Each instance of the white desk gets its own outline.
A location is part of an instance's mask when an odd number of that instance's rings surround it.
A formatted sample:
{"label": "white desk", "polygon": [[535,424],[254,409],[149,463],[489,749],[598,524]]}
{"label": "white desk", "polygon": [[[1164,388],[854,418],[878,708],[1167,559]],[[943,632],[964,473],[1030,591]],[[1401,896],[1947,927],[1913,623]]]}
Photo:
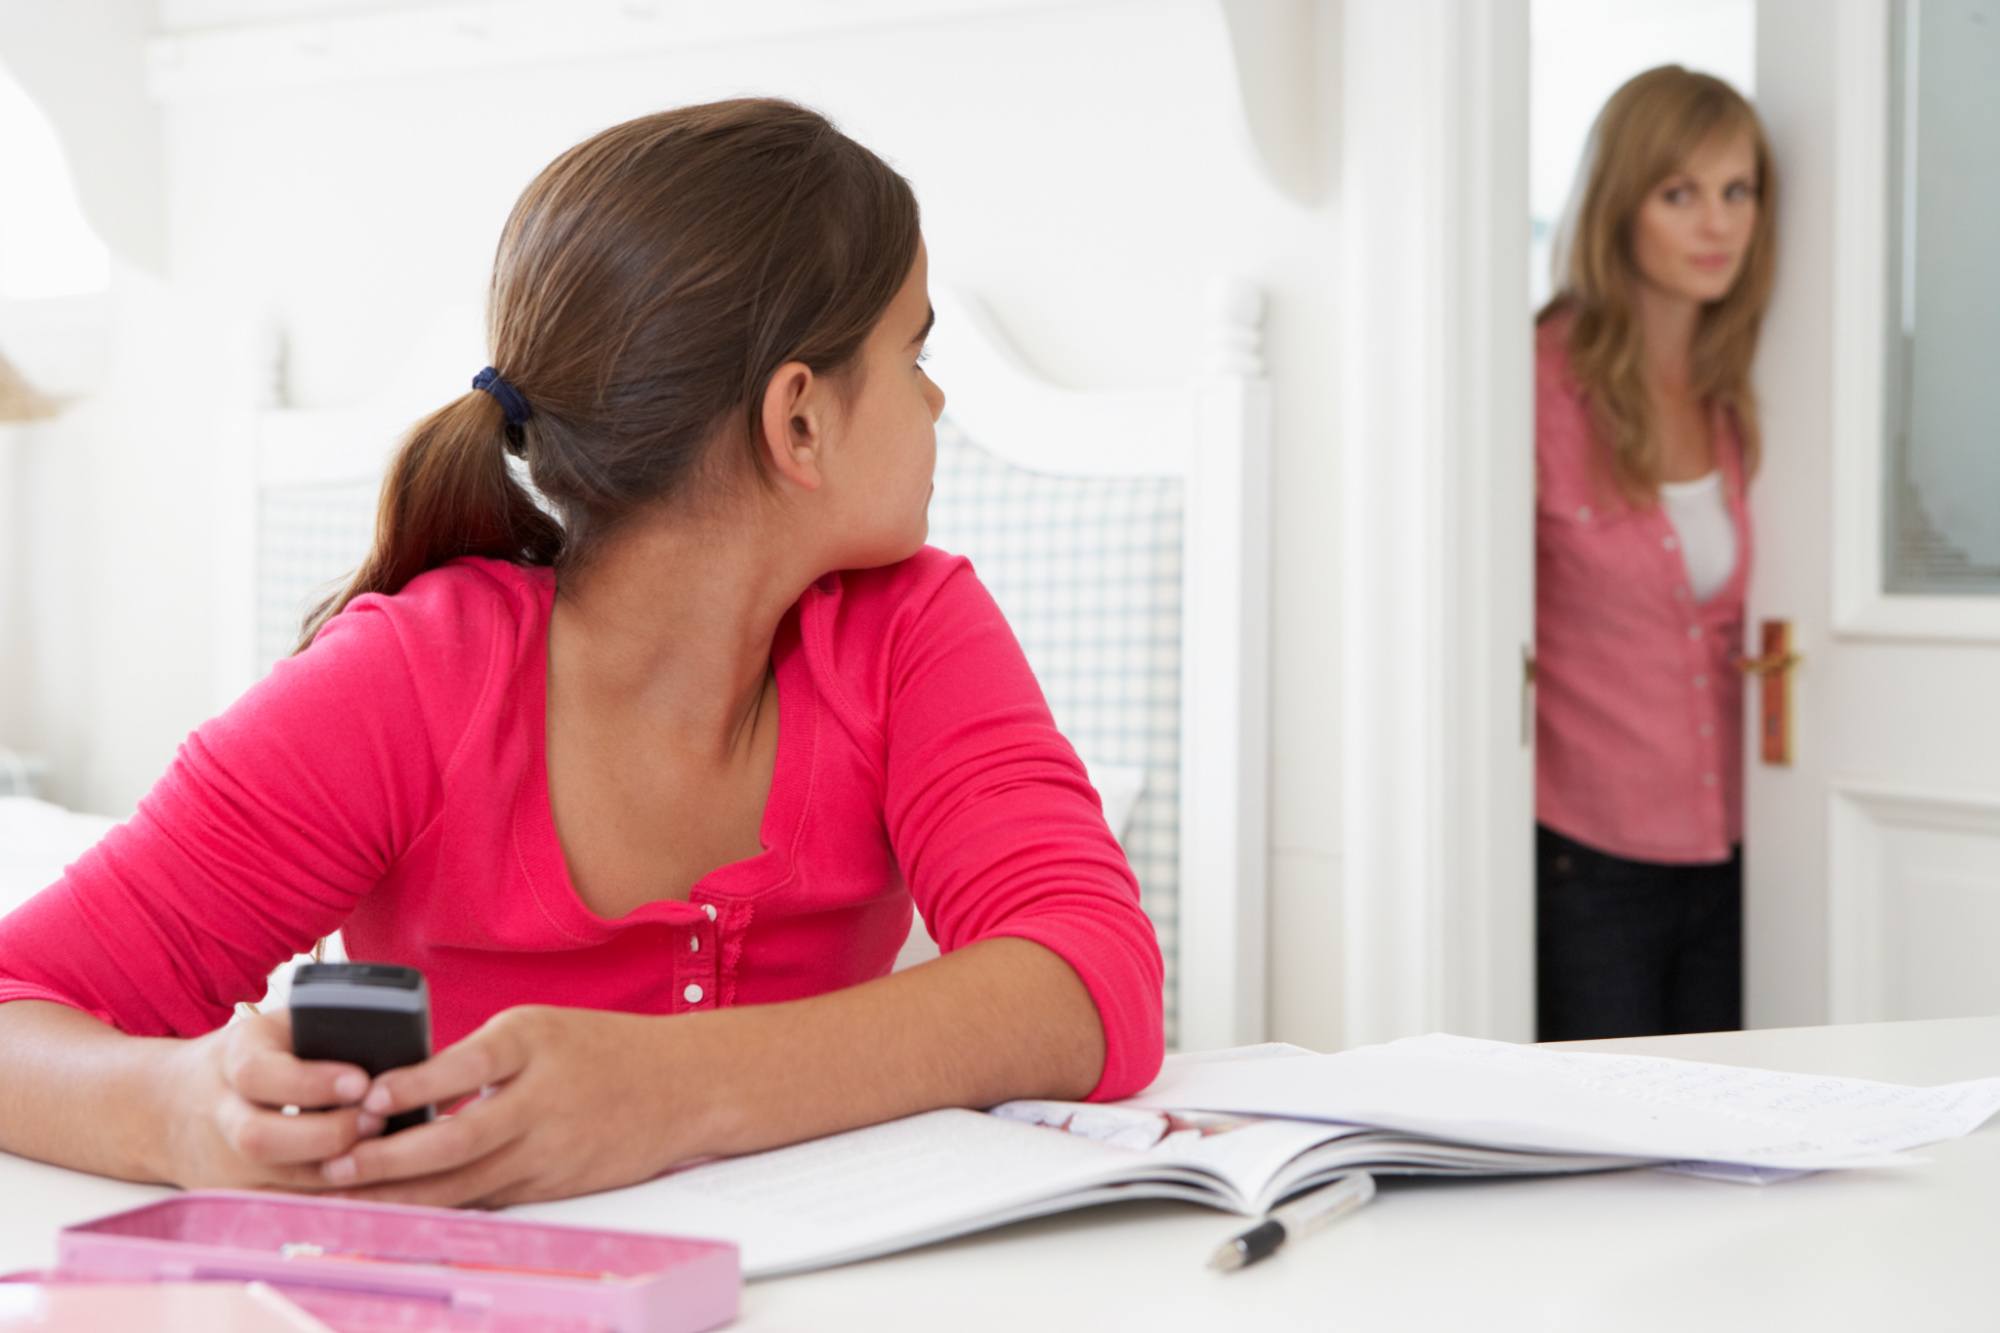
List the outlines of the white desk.
{"label": "white desk", "polygon": [[[1904,1170],[1830,1173],[1769,1187],[1739,1186],[1651,1172],[1508,1182],[1386,1182],[1377,1202],[1264,1264],[1229,1276],[1205,1270],[1206,1255],[1242,1221],[1193,1206],[1138,1204],[1073,1213],[843,1269],[750,1285],[737,1329],[910,1329],[914,1330],[1175,1329],[1506,1330],[1919,1330],[2000,1329],[2000,1120],[1975,1134],[1925,1151],[1929,1163]],[[2000,1074],[2000,1017],[1589,1043],[1580,1046],[1926,1084]],[[49,1264],[57,1227],[158,1196],[165,1191],[98,1180],[0,1154],[0,1272]]]}

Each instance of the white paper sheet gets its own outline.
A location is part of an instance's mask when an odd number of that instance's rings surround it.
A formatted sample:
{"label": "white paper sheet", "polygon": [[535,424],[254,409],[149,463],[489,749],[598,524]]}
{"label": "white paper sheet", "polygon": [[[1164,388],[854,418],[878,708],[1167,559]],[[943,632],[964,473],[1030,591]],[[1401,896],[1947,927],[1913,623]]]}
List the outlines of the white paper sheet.
{"label": "white paper sheet", "polygon": [[1247,1061],[1177,1063],[1130,1104],[1298,1117],[1364,1124],[1493,1145],[1797,1170],[1899,1164],[1898,1151],[1967,1134],[2000,1109],[2000,1077],[1927,1088],[1649,1057],[1567,1052],[1438,1034],[1334,1054]]}

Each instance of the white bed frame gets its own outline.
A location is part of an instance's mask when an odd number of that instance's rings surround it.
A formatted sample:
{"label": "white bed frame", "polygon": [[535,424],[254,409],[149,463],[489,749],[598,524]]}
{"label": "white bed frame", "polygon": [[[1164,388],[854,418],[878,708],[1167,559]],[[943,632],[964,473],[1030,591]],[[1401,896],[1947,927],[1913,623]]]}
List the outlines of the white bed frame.
{"label": "white bed frame", "polygon": [[[937,320],[931,343],[947,367],[950,416],[982,449],[1015,466],[1062,477],[1177,477],[1183,496],[1183,532],[1178,940],[1178,1046],[1197,1050],[1266,1039],[1269,714],[1270,408],[1261,360],[1262,294],[1249,284],[1221,281],[1212,288],[1207,338],[1196,375],[1183,386],[1145,391],[1085,392],[1056,387],[1032,371],[978,300],[934,286]],[[226,563],[236,581],[218,643],[217,671],[222,692],[231,698],[268,666],[257,651],[258,506],[266,490],[376,480],[411,414],[371,406],[339,411],[269,410],[256,414],[252,460],[245,458],[220,541],[239,557]],[[469,370],[440,367],[440,402]]]}

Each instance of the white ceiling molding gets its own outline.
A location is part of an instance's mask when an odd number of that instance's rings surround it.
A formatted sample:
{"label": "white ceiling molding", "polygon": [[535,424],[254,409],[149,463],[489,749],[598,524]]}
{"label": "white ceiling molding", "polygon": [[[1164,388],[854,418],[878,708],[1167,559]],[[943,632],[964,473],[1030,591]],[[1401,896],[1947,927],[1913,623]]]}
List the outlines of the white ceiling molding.
{"label": "white ceiling molding", "polygon": [[999,15],[1093,6],[1110,0],[759,0],[757,4],[719,4],[693,0],[581,0],[556,6],[529,0],[496,0],[490,3],[457,3],[194,30],[155,37],[148,48],[148,86],[154,96],[168,102],[224,97],[240,93],[452,71],[463,71],[749,41],[813,36],[875,28],[929,26]]}

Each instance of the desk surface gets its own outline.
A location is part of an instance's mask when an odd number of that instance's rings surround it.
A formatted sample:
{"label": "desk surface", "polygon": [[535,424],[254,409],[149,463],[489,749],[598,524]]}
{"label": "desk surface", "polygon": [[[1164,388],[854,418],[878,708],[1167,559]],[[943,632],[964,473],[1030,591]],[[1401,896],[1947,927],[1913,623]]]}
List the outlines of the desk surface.
{"label": "desk surface", "polygon": [[[846,1268],[751,1284],[737,1329],[973,1329],[1084,1328],[1203,1329],[1480,1330],[1963,1329],[2000,1329],[2000,1119],[1973,1135],[1924,1150],[1925,1164],[1892,1170],[1828,1173],[1763,1188],[1650,1172],[1497,1182],[1385,1182],[1377,1202],[1265,1264],[1228,1276],[1205,1270],[1207,1253],[1242,1225],[1239,1218],[1183,1204],[1128,1204],[1067,1214]],[[1583,1043],[1578,1046],[1924,1084],[2000,1074],[2000,1017]],[[164,1190],[97,1179],[0,1154],[0,1272],[50,1264],[58,1227],[159,1196]]]}

